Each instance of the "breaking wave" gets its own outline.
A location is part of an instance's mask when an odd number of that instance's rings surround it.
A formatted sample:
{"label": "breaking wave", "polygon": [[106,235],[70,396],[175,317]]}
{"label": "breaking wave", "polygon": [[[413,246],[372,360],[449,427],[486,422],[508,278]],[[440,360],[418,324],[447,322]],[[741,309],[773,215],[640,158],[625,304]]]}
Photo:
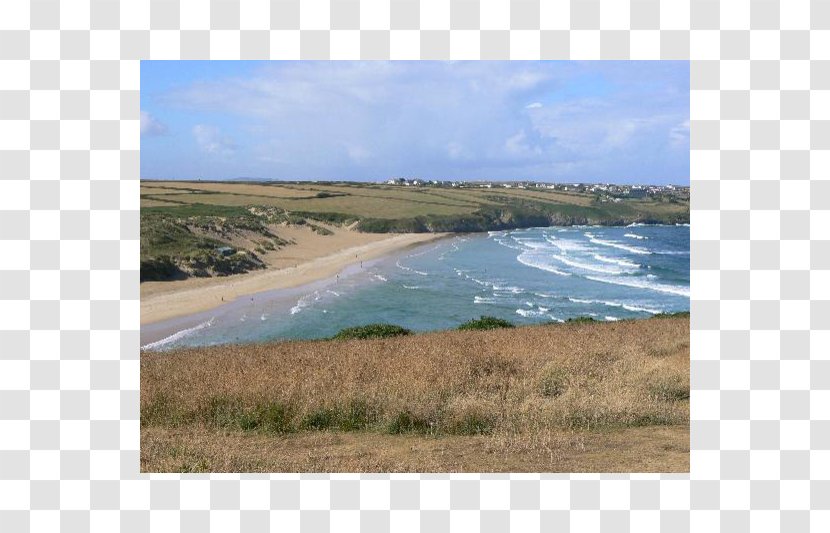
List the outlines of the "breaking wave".
{"label": "breaking wave", "polygon": [[687,297],[690,297],[690,290],[686,287],[650,282],[640,278],[615,277],[611,278],[596,276],[586,276],[586,279],[606,283],[650,290]]}
{"label": "breaking wave", "polygon": [[141,346],[141,350],[156,350],[170,344],[182,339],[198,331],[209,327],[213,324],[216,317],[212,317],[207,321],[201,323],[195,326],[176,332],[169,336],[154,342],[149,343]]}

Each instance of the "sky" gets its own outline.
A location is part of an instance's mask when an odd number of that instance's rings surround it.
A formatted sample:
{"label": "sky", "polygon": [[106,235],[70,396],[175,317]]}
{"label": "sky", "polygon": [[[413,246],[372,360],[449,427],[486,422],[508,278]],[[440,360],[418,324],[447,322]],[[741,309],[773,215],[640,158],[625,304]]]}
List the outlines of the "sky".
{"label": "sky", "polygon": [[685,61],[141,61],[141,177],[152,179],[237,179],[377,181],[394,177],[459,180],[529,180],[555,182],[593,182],[689,185],[689,63]]}

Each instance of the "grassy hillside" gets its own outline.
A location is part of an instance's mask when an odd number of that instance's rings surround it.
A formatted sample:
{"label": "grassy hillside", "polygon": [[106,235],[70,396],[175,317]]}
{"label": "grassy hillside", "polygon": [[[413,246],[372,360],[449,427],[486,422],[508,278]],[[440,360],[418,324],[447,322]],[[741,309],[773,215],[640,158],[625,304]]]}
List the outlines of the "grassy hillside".
{"label": "grassy hillside", "polygon": [[364,183],[287,183],[169,182],[143,181],[141,187],[141,211],[191,204],[218,206],[271,206],[312,218],[326,220],[332,217],[360,220],[358,228],[364,231],[449,231],[469,231],[470,226],[481,231],[506,227],[522,227],[528,224],[618,224],[634,222],[688,222],[689,210],[688,202],[669,198],[625,199],[618,202],[598,202],[593,194],[537,189],[410,187]]}
{"label": "grassy hillside", "polygon": [[[306,225],[323,236],[331,232],[325,225],[348,226],[358,231],[373,233],[470,232],[552,225],[595,224],[617,225],[635,222],[670,223],[689,222],[689,204],[682,196],[600,201],[592,194],[543,189],[413,187],[360,183],[279,183],[143,181],[141,187],[141,281],[170,279],[178,277],[223,275],[244,272],[266,266],[259,257],[265,252],[291,243],[279,237],[277,226],[283,224]],[[216,251],[223,246],[231,246],[235,253],[227,256]]]}
{"label": "grassy hillside", "polygon": [[645,320],[602,323],[578,323],[473,331],[449,331],[375,339],[284,342],[181,350],[141,354],[141,471],[688,471],[689,375],[689,316]]}

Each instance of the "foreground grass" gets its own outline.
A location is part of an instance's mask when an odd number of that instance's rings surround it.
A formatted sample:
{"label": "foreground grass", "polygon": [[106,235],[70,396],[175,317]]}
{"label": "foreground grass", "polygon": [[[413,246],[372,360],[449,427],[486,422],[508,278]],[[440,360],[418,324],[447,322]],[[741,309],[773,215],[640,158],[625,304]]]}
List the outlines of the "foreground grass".
{"label": "foreground grass", "polygon": [[190,473],[213,472],[585,472],[689,472],[689,426],[662,426],[644,428],[626,428],[609,431],[566,431],[552,430],[529,437],[521,435],[505,435],[484,437],[451,435],[432,437],[412,434],[390,435],[373,432],[306,432],[272,436],[254,433],[216,432],[199,426],[173,429],[152,427],[141,429],[141,468],[143,472],[171,472]]}
{"label": "foreground grass", "polygon": [[181,350],[163,353],[141,353],[142,471],[445,471],[449,470],[484,471],[688,471],[689,374],[689,318],[681,317],[608,323],[577,323],[479,331],[450,331],[382,339],[287,342]]}

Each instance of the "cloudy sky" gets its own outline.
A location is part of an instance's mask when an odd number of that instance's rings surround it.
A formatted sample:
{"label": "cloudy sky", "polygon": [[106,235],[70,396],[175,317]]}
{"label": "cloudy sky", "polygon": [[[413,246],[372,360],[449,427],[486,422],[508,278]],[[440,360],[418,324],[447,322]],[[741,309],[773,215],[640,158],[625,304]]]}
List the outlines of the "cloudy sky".
{"label": "cloudy sky", "polygon": [[408,62],[141,61],[141,176],[145,178],[204,179],[260,178],[289,179],[376,180],[399,176],[444,179],[528,179],[550,181],[689,184],[689,69],[687,61],[556,61]]}

